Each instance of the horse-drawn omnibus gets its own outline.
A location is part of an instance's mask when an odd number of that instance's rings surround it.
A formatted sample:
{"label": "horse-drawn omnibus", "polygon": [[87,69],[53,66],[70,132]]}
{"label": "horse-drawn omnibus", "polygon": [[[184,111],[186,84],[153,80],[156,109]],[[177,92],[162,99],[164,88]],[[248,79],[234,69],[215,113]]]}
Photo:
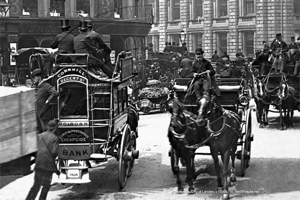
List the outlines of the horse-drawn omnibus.
{"label": "horse-drawn omnibus", "polygon": [[[119,187],[124,188],[127,179],[132,173],[135,160],[139,157],[139,152],[136,148],[138,117],[137,113],[130,105],[128,101],[127,87],[134,76],[132,72],[133,66],[133,61],[132,57],[128,57],[120,59],[120,63],[121,69],[119,76],[112,78],[102,78],[88,70],[88,54],[57,54],[56,59],[60,56],[70,57],[71,63],[57,63],[55,60],[56,72],[43,81],[45,81],[56,87],[59,94],[57,101],[50,104],[49,108],[52,112],[53,116],[58,122],[59,151],[58,155],[57,164],[60,174],[57,182],[78,184],[90,182],[89,173],[90,161],[104,162],[113,157],[117,159],[118,163]],[[79,57],[84,57],[87,63],[79,65],[74,61]]]}

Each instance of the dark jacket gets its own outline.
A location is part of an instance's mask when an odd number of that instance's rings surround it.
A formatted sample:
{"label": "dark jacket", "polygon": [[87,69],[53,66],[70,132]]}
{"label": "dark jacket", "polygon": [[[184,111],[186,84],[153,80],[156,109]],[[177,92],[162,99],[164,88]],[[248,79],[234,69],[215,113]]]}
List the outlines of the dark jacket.
{"label": "dark jacket", "polygon": [[288,48],[286,43],[283,41],[279,42],[276,38],[272,43],[270,49],[271,47],[274,56],[276,56],[280,53],[281,49],[284,53],[285,50],[286,52]]}
{"label": "dark jacket", "polygon": [[216,61],[220,58],[218,54],[213,54],[211,60],[213,62],[218,62]]}
{"label": "dark jacket", "polygon": [[74,47],[73,42],[74,36],[68,32],[62,32],[62,33],[57,35],[55,39],[51,44],[51,48],[56,49],[54,48],[58,48],[58,53],[66,52],[69,53],[74,53]]}
{"label": "dark jacket", "polygon": [[298,46],[296,42],[294,43],[289,43],[291,44],[287,47],[290,49],[298,49]]}
{"label": "dark jacket", "polygon": [[[205,70],[210,70],[211,84],[212,89],[213,89],[216,94],[216,95],[220,96],[220,91],[216,83],[214,75],[215,75],[215,71],[210,62],[207,60],[203,58],[202,62],[201,63],[197,60],[193,63],[192,68],[192,73],[187,77],[193,77],[193,74],[196,73],[201,73],[207,71]],[[201,77],[205,77],[207,76],[203,76]],[[200,76],[199,78],[201,78]]]}
{"label": "dark jacket", "polygon": [[102,49],[108,54],[112,53],[111,52],[111,49],[105,44],[100,35],[101,34],[99,34],[94,31],[92,31],[87,34],[87,37],[91,39],[92,42],[94,47],[97,49]]}
{"label": "dark jacket", "polygon": [[47,131],[38,135],[38,148],[35,166],[35,170],[40,169],[40,170],[44,170],[52,172],[56,172],[57,168],[54,160],[57,156],[58,152],[58,138],[54,133]]}
{"label": "dark jacket", "polygon": [[91,40],[87,38],[87,35],[82,33],[81,33],[75,37],[74,40],[73,39],[75,53],[87,53],[92,55],[92,50],[85,44],[88,43],[92,46],[93,46],[93,44]]}
{"label": "dark jacket", "polygon": [[[35,96],[36,104],[36,113],[38,116],[45,105],[46,101],[47,101],[50,103],[54,97],[58,96],[58,93],[53,86],[46,82],[41,82],[40,84],[36,86]],[[42,117],[42,119],[48,119],[50,120],[52,118],[50,108]]]}
{"label": "dark jacket", "polygon": [[238,56],[237,58],[236,56],[236,66],[245,66],[245,60],[242,56]]}
{"label": "dark jacket", "polygon": [[210,70],[210,76],[214,76],[215,72],[215,71],[210,62],[207,60],[203,58],[203,60],[200,64],[200,61],[196,60],[192,65],[191,75],[190,73],[189,77],[193,77],[193,74],[196,73],[201,73],[207,71],[205,70]]}

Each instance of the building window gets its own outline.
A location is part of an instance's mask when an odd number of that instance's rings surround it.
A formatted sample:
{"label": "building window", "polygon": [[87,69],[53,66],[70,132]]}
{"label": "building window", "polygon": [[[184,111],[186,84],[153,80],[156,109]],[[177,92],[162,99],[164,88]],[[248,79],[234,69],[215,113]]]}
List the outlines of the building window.
{"label": "building window", "polygon": [[223,17],[228,16],[227,0],[218,0],[218,10],[217,14],[218,12],[218,17]]}
{"label": "building window", "polygon": [[218,52],[221,52],[222,55],[224,52],[227,52],[227,33],[225,32],[221,32],[223,33],[218,33],[218,42],[217,40],[218,46]]}
{"label": "building window", "polygon": [[76,0],[76,8],[77,16],[80,17],[89,17],[90,9],[90,0]]}
{"label": "building window", "polygon": [[65,0],[50,0],[50,16],[54,16],[58,17],[65,16]]}
{"label": "building window", "polygon": [[300,1],[298,0],[294,0],[294,14],[296,15],[300,15]]}
{"label": "building window", "polygon": [[180,0],[171,0],[172,17],[171,19],[174,20],[180,20]]}
{"label": "building window", "polygon": [[37,17],[38,15],[38,5],[37,0],[31,1],[33,0],[23,0],[23,6],[22,15],[23,15],[27,16],[26,15],[34,17]]}
{"label": "building window", "polygon": [[193,47],[192,52],[195,51],[196,48],[202,48],[202,40],[203,34],[201,33],[196,33],[192,35],[194,36],[194,38],[193,36],[194,40],[192,44]]}
{"label": "building window", "polygon": [[254,32],[252,31],[247,31],[249,32],[245,32],[244,35],[244,51],[246,56],[248,56],[253,55],[254,51]]}
{"label": "building window", "polygon": [[244,9],[244,15],[254,14],[254,0],[244,0],[244,7],[243,5]]}
{"label": "building window", "polygon": [[157,0],[154,2],[154,8],[153,6],[154,10],[153,14],[154,16],[154,22],[158,23],[159,21],[159,1]]}
{"label": "building window", "polygon": [[203,0],[195,0],[193,1],[194,15],[194,19],[198,19],[199,17],[203,17]]}

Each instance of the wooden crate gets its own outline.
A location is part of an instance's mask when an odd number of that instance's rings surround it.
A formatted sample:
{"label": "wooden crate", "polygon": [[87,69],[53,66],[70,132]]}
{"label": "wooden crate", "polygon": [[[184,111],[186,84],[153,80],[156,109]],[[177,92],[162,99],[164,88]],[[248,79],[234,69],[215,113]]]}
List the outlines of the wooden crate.
{"label": "wooden crate", "polygon": [[36,131],[37,123],[36,125],[35,104],[35,97],[34,90],[30,88],[24,87],[19,87],[15,88],[11,87],[0,87],[0,153],[1,151],[0,159],[0,163],[7,162],[21,157],[35,152],[37,151],[37,135]]}

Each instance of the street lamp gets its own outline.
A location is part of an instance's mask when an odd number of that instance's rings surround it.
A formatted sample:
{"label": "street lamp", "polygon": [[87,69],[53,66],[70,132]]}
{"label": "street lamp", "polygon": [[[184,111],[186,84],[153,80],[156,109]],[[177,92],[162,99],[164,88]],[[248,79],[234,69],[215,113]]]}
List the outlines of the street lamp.
{"label": "street lamp", "polygon": [[186,37],[186,32],[182,29],[179,36],[180,38],[181,43],[182,45],[185,41]]}
{"label": "street lamp", "polygon": [[3,16],[2,12],[3,14],[4,12],[4,17],[6,17],[6,15],[11,6],[10,7],[10,3],[9,5],[5,0],[0,0],[0,11],[2,16]]}

